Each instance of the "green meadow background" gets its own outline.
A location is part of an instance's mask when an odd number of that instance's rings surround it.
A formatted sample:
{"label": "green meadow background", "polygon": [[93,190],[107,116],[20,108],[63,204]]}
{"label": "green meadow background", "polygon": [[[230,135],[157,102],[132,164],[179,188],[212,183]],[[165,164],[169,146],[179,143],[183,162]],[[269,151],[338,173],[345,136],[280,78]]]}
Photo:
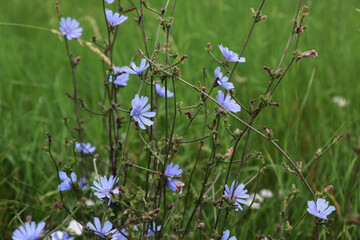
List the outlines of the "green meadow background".
{"label": "green meadow background", "polygon": [[[304,23],[309,28],[301,35],[299,48],[303,51],[315,49],[320,55],[316,58],[309,58],[294,64],[274,95],[273,100],[280,103],[280,108],[266,108],[257,119],[254,125],[259,130],[265,125],[273,130],[280,146],[285,150],[294,161],[302,161],[305,167],[319,148],[323,148],[344,131],[344,138],[318,161],[309,179],[312,189],[320,191],[329,184],[334,186],[327,199],[338,209],[329,216],[336,221],[327,228],[330,233],[341,231],[340,239],[356,238],[360,228],[352,223],[360,209],[359,178],[354,173],[360,162],[350,143],[357,145],[360,134],[360,23],[359,0],[342,1],[330,0],[325,1],[303,1],[310,9]],[[24,220],[30,214],[37,223],[48,216],[56,197],[57,181],[53,164],[41,147],[47,144],[46,131],[54,137],[53,151],[56,157],[65,161],[69,156],[64,148],[64,137],[72,138],[63,123],[64,116],[70,117],[70,125],[74,126],[73,104],[63,93],[72,93],[72,79],[64,43],[57,36],[46,29],[59,29],[54,1],[33,0],[29,1],[0,1],[0,217],[0,239],[6,239],[20,225],[16,213]],[[205,50],[207,42],[211,42],[214,54],[220,58],[221,54],[217,47],[220,43],[239,53],[252,23],[249,8],[258,8],[260,1],[216,0],[198,1],[184,0],[178,2],[169,46],[181,55],[186,54],[189,58],[180,66],[183,79],[194,84],[202,80],[202,68],[208,71],[207,86],[211,86],[217,64]],[[262,67],[276,68],[290,34],[298,1],[266,1],[263,12],[269,18],[256,25],[244,55],[247,61],[237,68],[234,78],[237,98],[246,105],[263,94],[269,79]],[[269,189],[274,193],[274,198],[266,199],[259,210],[250,210],[231,231],[240,239],[255,239],[257,234],[275,235],[283,207],[279,192],[289,194],[292,184],[298,186],[302,183],[297,177],[285,172],[281,164],[287,160],[268,142],[252,133],[249,150],[263,152],[267,169],[260,179],[258,189],[251,183],[248,189],[250,193],[262,189]],[[77,71],[80,95],[90,108],[100,111],[98,104],[104,95],[102,65],[98,57],[85,46],[81,46],[74,40],[69,44],[76,56],[82,56]],[[63,0],[60,4],[64,16],[76,18],[84,29],[82,39],[89,41],[94,34],[100,40],[106,35],[100,0],[79,1]],[[130,11],[128,20],[121,25],[115,48],[114,63],[119,66],[128,65],[139,47],[144,50],[140,29],[134,20],[136,13]],[[85,142],[91,142],[102,157],[106,159],[106,134],[102,126],[103,120],[81,110],[81,116],[86,119]],[[306,201],[311,199],[311,195],[304,188],[288,213],[290,223],[294,224],[307,209]],[[198,145],[194,144],[191,151],[188,146],[181,147],[175,159],[184,170],[184,176],[188,176],[191,170],[195,152]],[[293,232],[292,239],[311,239],[314,227],[313,218],[308,215]],[[150,46],[156,44],[154,40],[158,24],[157,15],[145,10],[146,31]],[[122,107],[127,109],[139,86],[139,80],[132,76],[126,89],[121,92]],[[178,98],[185,106],[195,104],[198,98],[184,85],[176,83]],[[202,121],[202,114],[194,123],[187,139],[200,137]],[[249,163],[242,172],[242,179],[247,180],[256,172],[256,163]],[[129,135],[135,140],[129,142],[128,151],[136,152],[140,142],[133,128]],[[178,115],[177,133],[181,134],[187,117]],[[149,1],[152,7],[159,10],[167,1]],[[334,103],[334,97],[343,98],[347,103],[343,106]],[[44,29],[15,26],[3,23],[25,24]],[[230,145],[230,140],[223,139],[223,153]],[[203,216],[203,221],[210,226],[214,221]],[[243,126],[230,120],[233,129]],[[321,239],[330,238],[322,228]],[[248,121],[244,110],[239,116]],[[350,202],[349,209],[344,209],[346,200]],[[106,167],[100,167],[101,173],[106,174]],[[195,180],[192,190],[199,190]],[[234,223],[236,216],[231,216],[229,222]],[[210,114],[215,105],[209,104]],[[237,151],[237,158],[241,157],[241,151]],[[165,118],[159,113],[160,122]],[[145,157],[139,163],[145,165]],[[165,42],[162,32],[160,41]],[[126,6],[130,6],[127,1],[122,1]]]}

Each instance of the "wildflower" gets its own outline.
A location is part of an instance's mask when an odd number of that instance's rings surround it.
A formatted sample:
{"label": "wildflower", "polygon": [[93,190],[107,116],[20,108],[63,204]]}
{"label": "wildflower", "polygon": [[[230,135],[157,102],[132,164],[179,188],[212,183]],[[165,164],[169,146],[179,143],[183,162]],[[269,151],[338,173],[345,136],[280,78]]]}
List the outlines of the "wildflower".
{"label": "wildflower", "polygon": [[[257,194],[256,197],[256,199],[255,197],[255,194],[251,193],[247,199],[246,200],[248,205],[252,204],[250,207],[250,208],[255,209],[260,209],[261,205],[260,202],[261,204],[264,200],[264,199],[261,194]],[[255,199],[255,200],[254,201],[254,197]]]}
{"label": "wildflower", "polygon": [[[161,229],[161,225],[158,225],[156,229],[156,223],[154,222],[153,221],[152,228],[149,227],[149,228],[146,234],[148,236],[152,236],[154,233],[155,228],[156,230],[155,232],[162,230]],[[137,232],[138,230],[138,229],[136,225],[134,225],[134,228]]]}
{"label": "wildflower", "polygon": [[224,47],[221,45],[223,44],[219,45],[218,46],[224,57],[228,62],[244,62],[247,60],[243,57],[239,58],[237,54],[231,51],[226,47]]}
{"label": "wildflower", "polygon": [[[125,71],[124,67],[115,67],[114,70],[115,77],[112,75],[109,76],[109,82],[113,82],[115,85],[122,86],[126,86],[129,79],[129,74],[125,72]],[[114,77],[116,79],[113,81]]]}
{"label": "wildflower", "polygon": [[117,187],[113,185],[115,185],[118,181],[118,178],[113,176],[109,176],[109,181],[106,176],[104,176],[100,178],[100,183],[94,180],[93,183],[96,186],[90,188],[96,191],[94,194],[101,200],[104,198],[109,198],[108,206],[111,202],[111,196],[119,194],[119,191]]}
{"label": "wildflower", "polygon": [[[77,181],[77,177],[75,173],[73,172],[71,172],[70,177],[71,177],[70,179],[64,171],[59,171],[59,177],[62,182],[62,183],[58,185],[58,190],[62,191],[66,191],[71,189],[72,188],[72,184],[75,184]],[[81,178],[79,182],[79,186],[83,189],[87,188],[90,185],[88,184],[85,185],[85,177]]]}
{"label": "wildflower", "polygon": [[77,150],[85,154],[93,153],[96,149],[96,147],[95,146],[91,146],[91,143],[76,143],[75,148]]}
{"label": "wildflower", "polygon": [[[155,89],[158,95],[162,97],[165,97],[165,87],[160,87],[162,86],[158,83],[155,84]],[[174,96],[174,94],[168,90],[167,91],[167,98],[170,98]]]}
{"label": "wildflower", "polygon": [[217,67],[215,71],[215,75],[218,85],[219,85],[223,87],[227,90],[233,89],[234,87],[233,83],[229,82],[226,81],[228,81],[228,77],[224,76],[224,78],[222,72],[220,71],[220,67]]}
{"label": "wildflower", "polygon": [[105,0],[108,4],[112,4],[115,0]]}
{"label": "wildflower", "polygon": [[[175,165],[173,168],[173,163],[171,163],[166,167],[165,174],[165,175],[170,176],[177,176],[179,177],[183,171],[181,169],[180,170],[178,165]],[[176,191],[177,187],[177,185],[180,183],[183,187],[185,184],[179,181],[172,178],[168,177],[166,183],[168,187],[174,191]],[[180,194],[182,193],[182,189],[180,189]]]}
{"label": "wildflower", "polygon": [[263,189],[261,190],[260,191],[260,195],[265,198],[272,198],[273,197],[273,193],[269,190],[267,189]]}
{"label": "wildflower", "polygon": [[142,96],[140,99],[138,94],[136,94],[134,99],[131,100],[132,109],[129,116],[133,116],[134,120],[138,122],[140,128],[142,129],[146,129],[145,125],[149,126],[153,125],[154,122],[146,118],[147,117],[153,117],[157,114],[154,112],[148,112],[149,108],[150,110],[150,105],[145,105],[148,101],[148,97],[146,97]]}
{"label": "wildflower", "polygon": [[116,231],[112,237],[112,240],[127,240],[126,236],[126,232],[124,228],[120,230],[122,231],[121,232],[117,231]]}
{"label": "wildflower", "polygon": [[126,66],[124,67],[126,72],[131,74],[138,75],[139,75],[146,70],[149,66],[149,64],[146,64],[146,59],[142,59],[141,62],[140,66],[138,68],[133,61],[132,63],[131,61],[131,65],[132,69],[130,69],[130,68]]}
{"label": "wildflower", "polygon": [[81,36],[83,29],[84,28],[79,27],[79,22],[74,19],[72,19],[69,17],[65,18],[61,18],[60,21],[60,30],[63,35],[67,37],[68,40],[70,40],[78,38]]}
{"label": "wildflower", "polygon": [[241,109],[240,105],[235,102],[235,100],[231,99],[230,94],[229,94],[225,97],[223,92],[220,89],[218,92],[217,99],[220,104],[227,110],[235,113],[241,111]]}
{"label": "wildflower", "polygon": [[96,205],[95,204],[95,202],[89,199],[86,199],[85,201],[85,205],[89,207],[92,206]]}
{"label": "wildflower", "polygon": [[318,198],[316,202],[316,205],[314,201],[309,201],[307,202],[308,206],[307,210],[308,212],[316,217],[326,220],[327,220],[327,215],[331,214],[335,209],[335,207],[333,206],[327,206],[330,204],[325,200],[326,199]]}
{"label": "wildflower", "polygon": [[51,239],[54,240],[74,240],[74,237],[70,237],[68,233],[65,230],[64,232],[60,231],[57,231],[51,235]]}
{"label": "wildflower", "polygon": [[113,15],[113,12],[111,10],[107,9],[105,9],[105,12],[106,18],[108,22],[111,26],[116,26],[122,23],[127,20],[128,17],[120,14],[116,12]]}
{"label": "wildflower", "polygon": [[13,232],[12,239],[15,240],[35,240],[40,238],[41,233],[44,233],[45,222],[40,222],[36,227],[36,223],[34,221],[30,223],[26,222],[24,226],[21,226]]}
{"label": "wildflower", "polygon": [[69,230],[71,234],[80,235],[81,235],[83,230],[83,226],[78,222],[75,220],[71,220],[68,227],[66,228]]}
{"label": "wildflower", "polygon": [[[118,231],[116,229],[112,229],[112,223],[108,221],[107,220],[102,228],[102,226],[100,222],[99,218],[95,217],[94,220],[94,224],[90,222],[87,223],[87,227],[88,226],[90,230],[94,231],[95,234],[103,238],[107,238],[111,233],[112,235]],[[95,227],[94,225],[95,223]]]}
{"label": "wildflower", "polygon": [[336,96],[332,98],[333,103],[334,103],[340,107],[344,107],[348,105],[348,101],[344,98],[340,96]]}
{"label": "wildflower", "polygon": [[256,201],[253,201],[255,197],[255,194],[251,193],[247,199],[246,200],[248,203],[249,206],[252,202],[254,203],[249,207],[255,209],[260,209],[261,205],[265,198],[269,198],[273,197],[273,193],[269,190],[265,189],[263,189],[257,194],[256,195]]}
{"label": "wildflower", "polygon": [[230,199],[235,199],[235,205],[238,207],[234,210],[238,211],[238,209],[243,210],[243,209],[240,204],[247,204],[249,203],[245,200],[243,199],[249,198],[249,196],[246,189],[244,189],[245,185],[241,183],[234,191],[235,183],[235,181],[234,180],[231,186],[229,190],[229,188],[227,184],[225,186],[225,190],[224,195]]}
{"label": "wildflower", "polygon": [[236,240],[238,239],[234,236],[233,236],[229,238],[230,234],[230,231],[229,230],[225,230],[221,239],[222,240]]}

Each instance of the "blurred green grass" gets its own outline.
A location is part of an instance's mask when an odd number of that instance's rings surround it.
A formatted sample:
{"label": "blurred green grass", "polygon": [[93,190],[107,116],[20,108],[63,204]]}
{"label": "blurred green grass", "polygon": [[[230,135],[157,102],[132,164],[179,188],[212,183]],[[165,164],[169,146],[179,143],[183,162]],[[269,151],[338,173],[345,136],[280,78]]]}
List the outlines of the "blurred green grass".
{"label": "blurred green grass", "polygon": [[[63,42],[52,32],[14,26],[0,25],[0,69],[1,85],[0,102],[1,130],[0,159],[2,164],[0,186],[0,228],[4,236],[18,226],[18,222],[10,223],[14,218],[14,211],[24,210],[23,216],[32,214],[34,219],[41,220],[51,209],[52,201],[41,202],[38,198],[56,188],[56,175],[48,155],[41,150],[47,139],[45,132],[50,132],[55,138],[54,150],[58,158],[67,158],[63,148],[63,139],[70,136],[62,121],[65,115],[72,118],[72,102],[63,94],[72,92],[71,75]],[[352,131],[353,136],[360,136],[359,120],[360,116],[360,86],[357,82],[360,75],[360,32],[360,13],[356,12],[357,0],[333,1],[304,1],[310,8],[305,24],[310,26],[301,37],[300,49],[304,51],[314,49],[320,54],[317,59],[306,59],[294,65],[276,92],[273,99],[282,105],[276,109],[265,109],[253,125],[259,130],[264,125],[273,129],[281,147],[295,160],[307,163],[317,149],[324,146],[342,132]],[[212,43],[214,54],[221,56],[216,46],[221,43],[234,51],[239,51],[247,35],[252,21],[249,8],[257,8],[260,1],[179,1],[175,14],[175,21],[171,36],[171,47],[180,53],[190,56],[182,66],[182,77],[193,84],[202,79],[202,67],[206,68],[209,74],[207,85],[211,84],[216,64],[204,49],[208,41]],[[246,63],[239,65],[235,77],[236,97],[246,104],[263,93],[268,81],[262,66],[276,67],[289,36],[297,4],[291,1],[268,1],[262,12],[268,16],[267,20],[257,25],[244,55],[247,59]],[[263,152],[268,168],[260,183],[260,188],[268,188],[274,191],[276,197],[258,211],[251,210],[241,222],[241,230],[236,233],[242,240],[261,233],[274,234],[275,230],[274,222],[279,223],[282,204],[276,193],[280,190],[288,192],[292,183],[299,184],[299,180],[284,172],[280,164],[285,160],[271,145],[253,134],[250,149]],[[330,184],[334,186],[333,193],[341,212],[345,198],[345,192],[353,162],[358,160],[347,143],[342,141],[319,161],[310,181],[313,188],[319,190]],[[47,28],[58,29],[58,22],[54,6],[56,2],[39,0],[27,1],[14,0],[0,2],[0,22],[20,23]],[[92,109],[98,109],[98,102],[103,96],[103,79],[101,63],[92,52],[72,41],[71,50],[82,58],[77,71],[79,82],[79,94]],[[103,18],[99,1],[76,2],[65,0],[59,2],[64,15],[76,18],[84,29],[82,38],[89,41],[94,33],[99,39],[104,32]],[[121,26],[122,31],[118,37],[114,59],[117,65],[127,65],[139,48],[144,49],[140,31],[132,19],[136,15],[132,12],[127,23]],[[99,126],[103,121],[82,111],[82,116],[87,118],[85,139],[98,146],[100,153],[106,154],[106,150],[100,147],[106,140],[106,135]],[[155,14],[145,12],[146,28],[150,45],[154,44],[157,22]],[[311,196],[303,189],[302,196],[295,201],[300,207],[288,213],[293,224],[306,208],[306,202]],[[293,234],[294,238],[309,237],[310,219],[305,219]],[[196,100],[187,97],[185,87],[177,82],[178,100],[191,105]],[[185,147],[180,149],[176,159],[183,163],[190,163],[191,152]],[[359,211],[359,191],[355,191],[351,200],[354,213]],[[337,95],[347,100],[348,105],[340,107],[332,102]],[[199,135],[196,130],[202,123],[200,117],[191,129],[195,136]],[[355,237],[356,229],[349,225],[343,231]],[[124,91],[123,99],[131,100],[135,91]],[[137,89],[139,82],[129,80],[129,89]],[[248,178],[254,171],[249,166],[249,170],[245,169],[242,174]],[[139,141],[129,142],[129,149],[136,149]],[[163,5],[154,1],[151,5],[158,9]],[[338,212],[331,215],[339,222]],[[123,108],[129,108],[129,101],[124,103]],[[237,123],[231,121],[234,127],[242,127]],[[192,164],[188,164],[187,172]]]}

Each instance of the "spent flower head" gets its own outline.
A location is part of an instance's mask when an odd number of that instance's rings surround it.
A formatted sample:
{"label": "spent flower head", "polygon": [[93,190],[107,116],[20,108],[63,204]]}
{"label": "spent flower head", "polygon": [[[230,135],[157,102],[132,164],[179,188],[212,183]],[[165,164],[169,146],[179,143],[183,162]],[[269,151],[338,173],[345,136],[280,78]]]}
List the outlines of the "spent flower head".
{"label": "spent flower head", "polygon": [[[158,95],[162,97],[165,97],[165,87],[160,87],[162,86],[158,83],[155,84],[155,89]],[[174,95],[171,91],[167,90],[166,93],[167,91],[167,98],[175,97],[174,96]]]}
{"label": "spent flower head", "polygon": [[238,207],[234,210],[238,211],[238,209],[243,210],[241,204],[245,204],[248,205],[248,202],[244,199],[249,198],[249,196],[246,189],[244,189],[245,185],[243,184],[242,183],[235,188],[235,181],[233,181],[231,186],[230,189],[226,183],[225,188],[224,195],[230,199],[235,199],[235,203],[234,204]]}
{"label": "spent flower head", "polygon": [[319,198],[318,198],[316,202],[316,205],[314,201],[309,201],[307,202],[308,206],[307,211],[314,216],[322,219],[327,220],[327,216],[333,212],[335,210],[336,210],[334,206],[329,206],[329,204],[325,199]]}
{"label": "spent flower head", "polygon": [[218,44],[218,46],[224,57],[228,62],[244,62],[247,60],[243,57],[239,58],[237,53],[235,53],[231,51],[226,47],[223,47],[221,43],[219,46]]}
{"label": "spent flower head", "polygon": [[230,237],[230,231],[229,230],[225,230],[221,239],[222,240],[236,240],[238,239],[234,236]]}
{"label": "spent flower head", "polygon": [[91,146],[91,143],[76,143],[75,145],[75,149],[83,153],[83,154],[87,154],[92,153],[96,150],[96,147],[95,146]]}
{"label": "spent flower head", "polygon": [[104,176],[100,178],[100,183],[94,180],[93,183],[95,187],[91,187],[91,189],[95,190],[95,197],[96,195],[99,199],[103,200],[103,198],[108,198],[109,200],[108,205],[110,205],[111,201],[111,196],[114,195],[118,195],[119,193],[119,189],[115,186],[118,181],[118,178],[113,176],[110,176],[108,180],[106,176]]}
{"label": "spent flower head", "polygon": [[128,17],[123,15],[121,15],[117,12],[116,11],[113,15],[113,11],[108,9],[105,9],[105,12],[106,18],[108,22],[111,26],[116,26],[122,23],[128,19]]}
{"label": "spent flower head", "polygon": [[74,19],[72,19],[69,17],[65,18],[61,18],[60,21],[60,30],[63,35],[67,37],[68,40],[70,40],[78,38],[81,36],[83,29],[84,28],[79,27],[79,22]]}
{"label": "spent flower head", "polygon": [[45,222],[40,222],[40,223],[36,225],[36,224],[34,221],[30,223],[26,222],[24,226],[21,226],[13,232],[12,239],[15,240],[34,240],[39,239],[41,234],[44,233]]}
{"label": "spent flower head", "polygon": [[219,85],[226,89],[227,90],[233,89],[234,87],[233,83],[227,81],[229,80],[228,77],[224,76],[224,78],[222,72],[219,70],[221,70],[220,67],[217,67],[215,70],[215,75],[218,85]]}
{"label": "spent flower head", "polygon": [[132,69],[126,66],[124,67],[126,72],[132,74],[137,75],[141,75],[143,71],[144,72],[149,66],[149,64],[146,64],[146,59],[142,59],[141,62],[140,66],[138,68],[133,61],[132,63],[131,61],[131,65]]}
{"label": "spent flower head", "polygon": [[[170,176],[180,176],[183,171],[180,168],[179,170],[179,165],[177,165],[173,166],[173,163],[171,163],[166,167],[165,174],[165,175]],[[166,183],[168,187],[174,191],[176,191],[177,187],[178,183],[179,185],[179,186],[183,187],[185,184],[182,182],[169,177],[168,177]],[[180,194],[182,193],[182,189],[181,187],[180,190]]]}
{"label": "spent flower head", "polygon": [[151,112],[147,111],[150,109],[150,104],[146,105],[148,101],[148,97],[144,96],[143,96],[139,98],[139,96],[137,93],[134,98],[131,102],[132,108],[130,114],[134,119],[134,120],[138,122],[140,128],[142,129],[146,129],[145,125],[149,126],[153,125],[154,122],[146,118],[147,117],[153,117],[157,114],[155,112]]}
{"label": "spent flower head", "polygon": [[220,89],[218,92],[217,99],[220,104],[227,110],[235,113],[241,111],[241,106],[238,104],[237,104],[235,100],[231,99],[230,94],[229,94],[225,97],[223,92]]}
{"label": "spent flower head", "polygon": [[107,238],[109,236],[113,236],[117,231],[116,229],[112,229],[113,224],[109,221],[106,221],[102,228],[102,226],[100,221],[99,218],[95,217],[94,220],[94,224],[90,222],[86,223],[90,230],[91,230],[97,235],[103,238]]}
{"label": "spent flower head", "polygon": [[[109,78],[109,82],[113,82],[115,85],[122,86],[126,86],[129,79],[129,74],[125,72],[125,68],[123,67],[115,67],[114,70],[114,75],[110,75]],[[114,82],[113,80],[114,77]]]}

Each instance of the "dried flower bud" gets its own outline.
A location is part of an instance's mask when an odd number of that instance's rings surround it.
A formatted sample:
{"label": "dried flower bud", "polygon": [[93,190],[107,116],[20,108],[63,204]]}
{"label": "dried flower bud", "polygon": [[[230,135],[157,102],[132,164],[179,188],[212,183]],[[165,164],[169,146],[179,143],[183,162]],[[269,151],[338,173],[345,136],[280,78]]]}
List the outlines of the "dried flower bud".
{"label": "dried flower bud", "polygon": [[123,211],[123,215],[127,215],[130,211],[131,213],[131,209],[127,209]]}
{"label": "dried flower bud", "polygon": [[176,185],[176,192],[181,192],[182,189],[185,184],[182,182],[178,182]]}
{"label": "dried flower bud", "polygon": [[180,62],[184,61],[183,60],[188,58],[188,56],[187,55],[183,55],[180,59]]}
{"label": "dried flower bud", "polygon": [[273,132],[270,128],[269,130],[266,126],[263,126],[263,128],[269,138],[272,138],[273,134]]}
{"label": "dried flower bud", "polygon": [[330,186],[325,187],[324,191],[323,189],[324,193],[326,193],[332,189],[333,189],[333,185],[328,185]]}
{"label": "dried flower bud", "polygon": [[229,148],[231,149],[227,149],[227,151],[225,155],[223,156],[227,158],[228,157],[232,155],[234,150],[233,151],[233,147]]}
{"label": "dried flower bud", "polygon": [[311,56],[315,58],[316,56],[317,58],[318,54],[315,50],[312,50],[305,52],[301,54],[300,58],[304,58],[309,57]]}
{"label": "dried flower bud", "polygon": [[198,228],[202,228],[206,225],[202,222],[201,222],[198,224]]}
{"label": "dried flower bud", "polygon": [[172,209],[175,205],[175,203],[170,203],[172,204],[169,204],[167,208],[168,210]]}
{"label": "dried flower bud", "polygon": [[123,193],[124,193],[124,186],[118,186],[119,191]]}
{"label": "dried flower bud", "polygon": [[302,13],[304,17],[305,15],[306,17],[307,12],[309,9],[309,7],[308,6],[304,6],[303,9]]}
{"label": "dried flower bud", "polygon": [[132,162],[131,164],[130,160],[128,160],[125,162],[125,166],[126,168],[132,166]]}
{"label": "dried flower bud", "polygon": [[161,11],[161,15],[165,15],[164,14],[166,10],[166,8],[161,8],[160,11]]}
{"label": "dried flower bud", "polygon": [[81,59],[81,57],[79,56],[77,57],[73,60],[74,66],[77,66],[79,63]]}
{"label": "dried flower bud", "polygon": [[55,204],[53,205],[53,209],[55,210],[61,208],[62,204],[61,201],[59,201],[55,202]]}
{"label": "dried flower bud", "polygon": [[138,51],[140,55],[144,57],[144,54],[140,48],[139,47]]}

